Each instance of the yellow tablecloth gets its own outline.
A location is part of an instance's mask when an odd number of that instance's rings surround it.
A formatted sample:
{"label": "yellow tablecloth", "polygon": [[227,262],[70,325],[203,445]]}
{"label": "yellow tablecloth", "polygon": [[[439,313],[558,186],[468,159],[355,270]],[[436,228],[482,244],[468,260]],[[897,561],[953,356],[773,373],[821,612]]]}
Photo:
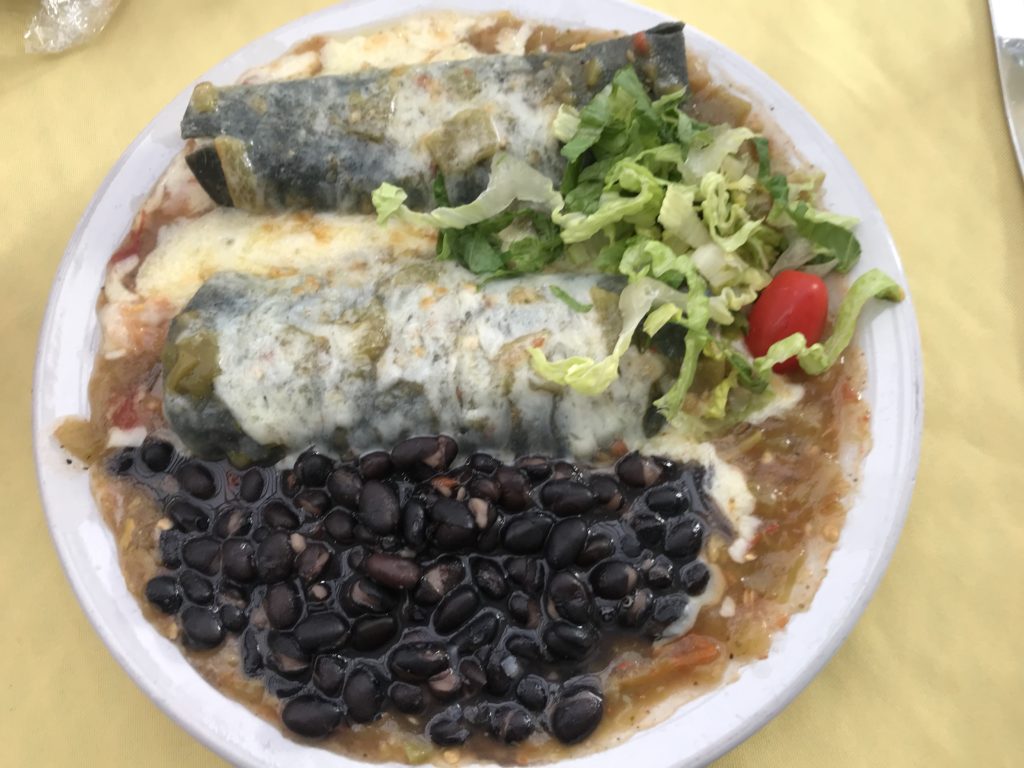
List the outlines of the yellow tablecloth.
{"label": "yellow tablecloth", "polygon": [[[688,20],[762,67],[815,115],[859,170],[891,227],[909,276],[924,343],[927,415],[918,486],[903,537],[882,586],[852,636],[828,667],[781,716],[721,761],[721,766],[1024,766],[1024,506],[1024,194],[1003,116],[985,3],[864,0],[761,2],[688,2],[649,0],[651,6]],[[122,151],[157,111],[195,76],[255,37],[299,15],[329,5],[329,0],[128,0],[99,39],[86,47],[53,59],[21,54],[20,36],[37,1],[7,0],[0,9],[0,333],[3,367],[0,382],[0,764],[7,766],[150,766],[217,765],[221,762],[170,721],[143,695],[110,657],[79,609],[50,544],[35,486],[30,440],[31,374],[37,336],[51,279],[73,228],[94,191]]]}

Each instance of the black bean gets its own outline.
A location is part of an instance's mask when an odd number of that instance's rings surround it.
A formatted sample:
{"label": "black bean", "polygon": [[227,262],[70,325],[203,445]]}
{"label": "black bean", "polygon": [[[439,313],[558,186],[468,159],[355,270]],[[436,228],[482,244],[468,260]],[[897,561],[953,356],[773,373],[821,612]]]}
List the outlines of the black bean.
{"label": "black bean", "polygon": [[466,486],[466,490],[469,496],[483,499],[492,502],[498,502],[501,496],[501,486],[494,478],[478,475],[470,480]]}
{"label": "black bean", "polygon": [[422,571],[418,563],[413,560],[396,555],[374,552],[365,559],[362,566],[366,574],[375,581],[386,586],[400,589],[413,587],[418,581]]}
{"label": "black bean", "polygon": [[267,635],[267,643],[269,651],[267,661],[271,668],[283,675],[291,677],[304,675],[309,667],[309,659],[299,644],[296,638],[291,635],[271,630]]}
{"label": "black bean", "polygon": [[338,648],[343,644],[348,635],[348,624],[341,616],[335,613],[317,613],[309,616],[295,626],[294,635],[302,650],[311,655],[328,651]]}
{"label": "black bean", "polygon": [[497,550],[501,544],[501,539],[506,523],[506,519],[503,514],[498,513],[489,527],[480,533],[475,546],[476,551],[483,553],[488,553]]}
{"label": "black bean", "polygon": [[338,544],[345,545],[351,544],[354,540],[353,532],[355,524],[354,518],[345,510],[338,508],[329,513],[324,520],[324,526],[328,533]]}
{"label": "black bean", "polygon": [[665,553],[671,557],[682,559],[692,559],[700,552],[704,533],[704,523],[698,518],[691,515],[672,520],[667,530],[664,548]]}
{"label": "black bean", "polygon": [[404,642],[394,647],[390,655],[389,667],[394,675],[398,678],[409,682],[423,682],[445,669],[449,666],[449,656],[443,645],[433,642]]}
{"label": "black bean", "polygon": [[573,564],[582,551],[587,538],[588,530],[587,524],[580,518],[569,518],[557,522],[552,529],[547,539],[545,550],[545,556],[548,562],[554,569],[558,570],[566,568]]}
{"label": "black bean", "polygon": [[505,562],[505,566],[510,582],[517,585],[530,594],[539,594],[543,587],[544,579],[544,569],[541,563],[537,560],[524,557],[510,557]]}
{"label": "black bean", "polygon": [[358,518],[360,522],[373,532],[382,535],[391,534],[397,530],[399,522],[400,510],[398,498],[392,488],[376,480],[369,480],[364,486],[359,500],[358,511]]}
{"label": "black bean", "polygon": [[601,597],[612,600],[617,600],[632,592],[638,580],[637,570],[627,563],[619,561],[607,561],[599,565],[591,572],[590,581],[595,593]]}
{"label": "black bean", "polygon": [[415,499],[410,499],[405,505],[401,513],[402,533],[406,546],[417,551],[421,550],[426,544],[426,528],[425,511],[421,502]]}
{"label": "black bean", "polygon": [[685,568],[680,575],[680,585],[689,596],[696,596],[702,594],[708,586],[711,574],[707,567],[702,562],[695,562]]}
{"label": "black bean", "polygon": [[500,504],[506,509],[513,512],[523,510],[533,505],[530,495],[530,486],[524,474],[517,469],[512,467],[502,466],[496,470],[495,477],[501,488]]}
{"label": "black bean", "polygon": [[165,513],[179,529],[187,532],[208,530],[209,522],[209,515],[203,510],[189,502],[179,498],[173,498],[165,508]]}
{"label": "black bean", "polygon": [[564,621],[555,621],[548,625],[543,634],[544,643],[548,651],[555,657],[567,660],[576,661],[582,660],[591,654],[599,637],[597,631],[591,626],[580,626]]}
{"label": "black bean", "polygon": [[367,613],[372,614],[382,614],[390,612],[398,603],[398,595],[391,590],[365,578],[359,578],[349,581],[342,589],[342,601],[345,607],[350,613],[357,614]]}
{"label": "black bean", "polygon": [[317,603],[321,603],[327,600],[331,597],[332,593],[330,582],[319,582],[309,586],[306,592],[308,599],[312,602]]}
{"label": "black bean", "polygon": [[254,546],[249,540],[241,538],[232,538],[222,542],[222,570],[227,577],[237,582],[243,583],[251,581],[256,578],[256,550]]}
{"label": "black bean", "polygon": [[548,698],[547,682],[537,675],[527,675],[522,678],[516,687],[515,693],[518,700],[528,708],[534,711],[541,711],[547,706]]}
{"label": "black bean", "polygon": [[493,506],[485,499],[476,497],[471,497],[465,502],[472,516],[476,527],[481,530],[486,530],[490,528],[497,519],[497,512]]}
{"label": "black bean", "polygon": [[492,475],[502,464],[491,455],[484,453],[474,453],[468,459],[467,464],[475,471],[480,472],[486,475]]}
{"label": "black bean", "polygon": [[515,466],[524,472],[529,479],[535,483],[539,483],[551,476],[553,470],[550,462],[545,458],[541,456],[528,456],[519,458],[515,462]]}
{"label": "black bean", "polygon": [[579,688],[560,696],[553,709],[550,718],[551,731],[558,740],[566,744],[575,744],[587,738],[598,726],[603,716],[603,697],[595,691],[583,688]]}
{"label": "black bean", "polygon": [[194,498],[205,500],[212,498],[217,491],[216,483],[212,474],[204,465],[194,462],[190,462],[183,465],[176,471],[175,476],[182,489]]}
{"label": "black bean", "polygon": [[357,619],[353,624],[349,644],[355,649],[362,652],[372,651],[382,647],[394,637],[398,629],[398,621],[392,616],[364,616]]}
{"label": "black bean", "polygon": [[302,487],[297,474],[290,468],[279,473],[278,487],[281,493],[290,498],[294,497],[295,495]]}
{"label": "black bean", "polygon": [[427,688],[438,701],[449,701],[458,697],[462,689],[463,681],[461,677],[456,671],[449,668],[431,677],[427,683]]}
{"label": "black bean", "polygon": [[680,618],[686,609],[688,602],[687,597],[682,594],[673,593],[664,595],[655,598],[651,616],[652,622],[656,625],[654,629],[662,629]]}
{"label": "black bean", "polygon": [[485,597],[495,600],[503,599],[508,593],[509,589],[503,569],[497,561],[487,558],[476,557],[471,559],[470,566],[473,579],[480,591]]}
{"label": "black bean", "polygon": [[525,634],[514,633],[508,635],[505,640],[505,646],[508,651],[519,658],[526,659],[532,661],[539,661],[544,659],[545,655],[544,651],[536,637],[533,633]]}
{"label": "black bean", "polygon": [[563,571],[553,576],[549,582],[548,595],[556,615],[571,622],[578,624],[585,624],[590,620],[593,605],[590,593],[586,585],[576,574]]}
{"label": "black bean", "polygon": [[664,589],[671,586],[673,577],[674,567],[672,561],[667,557],[663,555],[657,555],[650,564],[644,571],[647,582],[652,588],[659,589]]}
{"label": "black bean", "polygon": [[247,534],[251,529],[252,522],[250,512],[243,506],[230,506],[221,510],[217,515],[211,530],[214,535],[223,539]]}
{"label": "black bean", "polygon": [[651,590],[641,589],[621,600],[618,607],[617,616],[619,624],[628,628],[634,628],[643,625],[652,611],[654,600]]}
{"label": "black bean", "polygon": [[161,531],[159,538],[159,549],[161,562],[168,568],[177,568],[181,563],[181,548],[185,539],[181,532],[172,529]]}
{"label": "black bean", "polygon": [[515,704],[502,704],[494,707],[491,711],[487,726],[489,732],[491,736],[507,744],[515,744],[523,741],[531,735],[536,727],[532,716],[523,708]]}
{"label": "black bean", "polygon": [[586,566],[590,566],[605,559],[613,554],[615,546],[613,541],[607,534],[599,532],[591,532],[582,550],[577,558],[578,565]]}
{"label": "black bean", "polygon": [[484,610],[466,624],[463,628],[454,634],[451,639],[452,644],[461,652],[472,652],[492,641],[497,633],[500,625],[499,617],[493,611]]}
{"label": "black bean", "polygon": [[468,740],[470,733],[463,720],[457,706],[436,715],[426,725],[426,734],[434,743],[440,746],[459,746]]}
{"label": "black bean", "polygon": [[316,660],[313,670],[313,683],[320,691],[330,697],[335,697],[340,693],[345,677],[345,671],[347,667],[347,662],[343,657],[332,655],[321,655]]}
{"label": "black bean", "polygon": [[362,480],[356,472],[346,468],[340,468],[333,471],[327,479],[326,488],[336,503],[354,509],[357,505],[362,486]]}
{"label": "black bean", "polygon": [[380,680],[370,669],[363,667],[357,667],[349,672],[342,691],[342,698],[346,705],[348,717],[356,722],[364,723],[370,722],[379,716],[384,697],[383,687]]}
{"label": "black bean", "polygon": [[385,451],[375,451],[363,455],[359,460],[359,471],[364,480],[381,480],[387,477],[392,471],[393,467],[391,458],[389,453]]}
{"label": "black bean", "polygon": [[187,599],[195,604],[206,605],[213,601],[214,594],[214,590],[211,582],[193,571],[186,570],[179,574],[178,581],[182,591]]}
{"label": "black bean", "polygon": [[239,497],[246,502],[253,503],[259,500],[262,496],[266,485],[263,473],[259,468],[252,468],[245,472],[241,479],[239,487]]}
{"label": "black bean", "polygon": [[192,539],[185,543],[182,549],[182,558],[187,565],[204,574],[213,576],[220,568],[220,543],[212,537],[201,537]]}
{"label": "black bean", "polygon": [[296,494],[293,500],[295,507],[301,510],[309,517],[321,517],[332,507],[332,499],[325,491],[318,489],[305,489]]}
{"label": "black bean", "polygon": [[438,606],[434,613],[433,621],[436,631],[441,634],[449,634],[466,622],[476,611],[480,604],[479,596],[473,587],[467,585],[458,587],[447,594]]}
{"label": "black bean", "polygon": [[663,474],[663,469],[653,458],[633,452],[622,457],[616,465],[616,471],[619,477],[625,484],[635,487],[648,487],[659,481]]}
{"label": "black bean", "polygon": [[629,517],[629,523],[638,541],[646,548],[656,548],[660,546],[664,536],[665,526],[663,518],[658,514],[650,511],[638,510]]}
{"label": "black bean", "polygon": [[596,503],[610,511],[616,511],[622,507],[624,502],[624,497],[618,482],[613,476],[602,474],[595,474],[590,477],[589,482],[590,487],[595,497]]}
{"label": "black bean", "polygon": [[452,439],[446,436],[422,436],[409,438],[398,443],[391,449],[391,460],[397,470],[409,473],[414,479],[425,479],[433,474],[446,470],[457,453],[457,447]]}
{"label": "black bean", "polygon": [[594,493],[586,486],[581,483],[568,479],[554,479],[547,483],[541,491],[541,499],[545,507],[561,517],[586,514],[594,507],[596,500]]}
{"label": "black bean", "polygon": [[341,721],[342,713],[339,707],[335,704],[318,696],[304,695],[291,700],[284,707],[282,711],[282,720],[289,729],[298,734],[310,738],[323,738],[337,728]]}
{"label": "black bean", "polygon": [[487,690],[496,695],[502,696],[512,689],[523,673],[522,666],[516,656],[502,649],[496,649],[488,656],[485,666],[485,672],[487,680]]}
{"label": "black bean", "polygon": [[181,624],[184,636],[184,644],[190,648],[200,650],[210,649],[219,645],[224,640],[224,628],[217,614],[210,609],[196,606],[189,606],[181,612]]}
{"label": "black bean", "polygon": [[398,710],[407,714],[418,714],[424,711],[426,704],[422,689],[418,686],[402,682],[393,682],[388,691],[388,695]]}
{"label": "black bean", "polygon": [[435,605],[464,578],[464,567],[461,561],[450,558],[445,558],[437,562],[423,573],[413,595],[413,599],[420,605]]}
{"label": "black bean", "polygon": [[313,541],[307,543],[305,547],[298,555],[295,560],[295,573],[308,584],[336,574],[337,566],[331,550],[327,545],[321,542]]}
{"label": "black bean", "polygon": [[108,465],[115,475],[124,475],[130,472],[135,464],[135,459],[131,448],[125,448],[109,460]]}
{"label": "black bean", "polygon": [[295,558],[295,554],[291,546],[289,534],[281,531],[276,531],[271,533],[259,543],[257,548],[256,561],[257,571],[261,579],[265,582],[270,583],[283,580],[291,574]]}
{"label": "black bean", "polygon": [[542,549],[552,526],[552,521],[550,517],[542,513],[536,512],[528,512],[517,516],[508,522],[503,531],[502,540],[507,551],[519,554],[534,554]]}
{"label": "black bean", "polygon": [[333,468],[333,460],[312,450],[308,450],[299,456],[294,465],[294,469],[300,482],[303,486],[323,487]]}
{"label": "black bean", "polygon": [[235,633],[241,632],[248,624],[248,617],[244,610],[233,604],[225,604],[220,607],[219,611],[219,615],[221,622],[227,631]]}
{"label": "black bean", "polygon": [[534,628],[539,625],[540,615],[540,611],[536,601],[532,599],[523,592],[515,592],[509,597],[508,606],[508,610],[510,618],[521,626],[528,628]]}
{"label": "black bean", "polygon": [[645,502],[650,509],[661,514],[670,516],[687,512],[690,508],[690,501],[685,492],[677,488],[668,486],[663,486],[650,490],[645,497]]}
{"label": "black bean", "polygon": [[253,628],[249,628],[243,634],[241,638],[241,643],[242,667],[245,674],[251,677],[259,673],[263,668],[263,654],[260,647],[259,637]]}
{"label": "black bean", "polygon": [[169,467],[174,456],[174,449],[170,444],[164,441],[151,438],[147,438],[141,446],[140,455],[143,463],[153,472],[163,472]]}
{"label": "black bean", "polygon": [[434,504],[429,513],[433,524],[432,529],[428,537],[438,548],[444,551],[454,551],[470,547],[475,543],[477,536],[476,521],[466,504],[455,500],[442,498]]}
{"label": "black bean", "polygon": [[268,620],[271,626],[277,629],[289,629],[298,621],[302,613],[302,600],[299,591],[289,581],[271,585],[267,590],[263,605]]}
{"label": "black bean", "polygon": [[145,587],[145,594],[147,599],[164,613],[173,614],[179,610],[182,600],[181,590],[173,577],[169,576],[159,576],[150,580]]}

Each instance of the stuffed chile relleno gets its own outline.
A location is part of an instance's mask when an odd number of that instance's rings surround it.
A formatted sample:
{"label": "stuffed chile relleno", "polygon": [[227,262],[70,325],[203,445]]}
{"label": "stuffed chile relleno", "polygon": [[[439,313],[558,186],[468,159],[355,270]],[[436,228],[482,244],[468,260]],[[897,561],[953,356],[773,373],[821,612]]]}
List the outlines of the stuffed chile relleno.
{"label": "stuffed chile relleno", "polygon": [[470,202],[486,186],[490,158],[501,149],[523,159],[556,181],[565,167],[551,125],[560,104],[583,106],[625,65],[634,64],[645,86],[657,96],[687,86],[687,76],[682,23],[670,23],[633,35],[594,44],[573,52],[482,56],[475,59],[252,85],[217,87],[205,82],[196,87],[181,125],[182,137],[207,140],[187,160],[198,181],[217,203],[256,211],[302,208],[349,211],[369,209],[369,195],[383,179],[404,187],[414,208],[429,206],[436,171],[444,171],[452,203]]}
{"label": "stuffed chile relleno", "polygon": [[[609,352],[621,330],[617,278],[597,275],[542,275],[479,285],[459,267],[445,262],[413,265],[362,287],[309,276],[269,279],[224,272],[209,279],[171,325],[164,354],[164,405],[167,418],[188,447],[203,457],[227,456],[239,464],[274,459],[282,452],[317,443],[343,450],[390,444],[406,436],[441,430],[457,435],[463,446],[508,452],[543,452],[587,458],[622,438],[628,445],[643,439],[644,411],[634,404],[650,401],[652,389],[666,371],[663,358],[631,349],[621,361],[621,378],[598,397],[540,382],[531,369],[528,350],[537,346],[550,355],[585,350],[601,358]],[[569,304],[558,293],[593,306],[586,312]]]}

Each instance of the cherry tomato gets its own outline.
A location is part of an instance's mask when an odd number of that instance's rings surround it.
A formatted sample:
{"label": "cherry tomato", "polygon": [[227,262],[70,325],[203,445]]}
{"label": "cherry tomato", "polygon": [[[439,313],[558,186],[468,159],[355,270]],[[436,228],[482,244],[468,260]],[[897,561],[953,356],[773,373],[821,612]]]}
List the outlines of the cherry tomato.
{"label": "cherry tomato", "polygon": [[[772,344],[797,332],[804,334],[809,345],[820,341],[823,332],[828,312],[828,292],[824,281],[816,275],[798,271],[786,270],[776,275],[760,294],[750,310],[748,333],[745,340],[749,351],[756,357],[764,355]],[[773,366],[775,373],[789,372],[798,369],[798,361],[795,356]]]}

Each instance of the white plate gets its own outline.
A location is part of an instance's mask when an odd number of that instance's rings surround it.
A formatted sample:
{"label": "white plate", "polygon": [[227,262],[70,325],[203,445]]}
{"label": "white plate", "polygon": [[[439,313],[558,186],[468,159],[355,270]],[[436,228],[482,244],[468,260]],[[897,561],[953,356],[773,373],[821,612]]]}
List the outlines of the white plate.
{"label": "white plate", "polygon": [[[232,763],[248,766],[357,766],[358,762],[288,740],[276,729],[206,683],[186,662],[177,648],[151,628],[127,590],[117,562],[115,543],[92,501],[85,472],[69,468],[51,432],[60,417],[87,413],[87,385],[99,338],[95,306],[107,260],[122,239],[141,200],[181,146],[177,126],[192,90],[191,85],[162,110],[125,152],[99,189],[71,239],[55,281],[42,330],[35,375],[33,419],[36,457],[42,497],[56,548],[85,612],[117,660],[160,707],[197,738]],[[866,314],[857,337],[870,365],[866,393],[872,409],[872,449],[863,468],[863,479],[825,577],[809,611],[796,615],[774,643],[768,659],[747,666],[738,680],[685,706],[665,722],[606,752],[567,761],[582,768],[696,766],[716,758],[763,726],[805,686],[834,653],[863,610],[889,560],[907,510],[917,468],[922,418],[922,373],[916,321],[909,298],[901,304]],[[641,30],[666,19],[654,11],[615,0],[360,0],[304,17],[254,42],[199,78],[229,84],[251,66],[269,61],[314,33],[354,29],[423,9],[451,8],[477,12],[507,8],[523,16],[572,25]],[[687,45],[710,61],[712,73],[753,91],[808,160],[826,173],[826,201],[831,209],[858,216],[864,255],[857,270],[880,266],[906,287],[901,265],[881,215],[853,168],[815,120],[767,75],[693,27],[687,28]]]}

